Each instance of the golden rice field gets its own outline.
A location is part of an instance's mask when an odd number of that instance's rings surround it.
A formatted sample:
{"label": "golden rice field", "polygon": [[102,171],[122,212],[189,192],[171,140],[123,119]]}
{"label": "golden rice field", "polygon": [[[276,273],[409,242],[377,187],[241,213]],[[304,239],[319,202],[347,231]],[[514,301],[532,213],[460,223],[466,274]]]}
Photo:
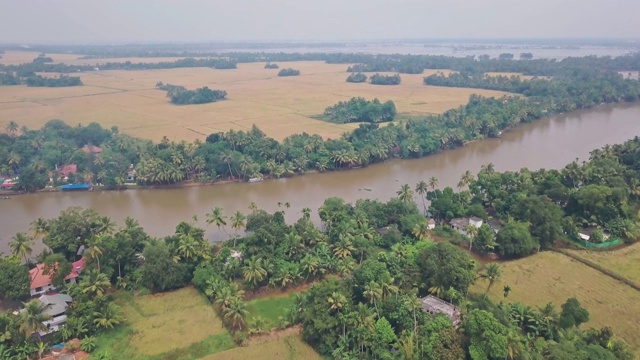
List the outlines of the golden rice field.
{"label": "golden rice field", "polygon": [[227,332],[210,304],[194,288],[188,287],[175,291],[154,295],[150,295],[134,298],[135,305],[123,307],[127,323],[131,324],[133,330],[128,339],[129,345],[134,349],[136,354],[152,355],[165,353],[175,349],[186,348],[193,344],[200,342],[213,335],[218,335]]}
{"label": "golden rice field", "polygon": [[314,349],[303,341],[300,336],[297,328],[283,330],[280,334],[275,335],[270,334],[262,338],[250,339],[248,345],[219,352],[200,359],[203,360],[238,360],[253,359],[276,360],[296,360],[300,359],[309,360],[321,360],[322,358]]}
{"label": "golden rice field", "polygon": [[640,284],[640,243],[637,243],[624,248],[611,251],[598,251],[576,250],[568,250],[571,252],[600,265],[636,283]]}
{"label": "golden rice field", "polygon": [[[235,70],[219,70],[207,68],[192,68],[134,71],[98,71],[79,74],[85,86],[65,88],[29,88],[25,86],[0,86],[0,128],[4,128],[10,120],[34,129],[51,119],[60,119],[72,124],[98,122],[106,127],[117,126],[124,132],[134,136],[158,140],[165,136],[172,140],[186,140],[203,139],[211,133],[233,129],[246,130],[255,124],[271,137],[282,139],[292,134],[305,132],[318,134],[327,138],[336,138],[346,131],[355,128],[356,124],[339,125],[312,119],[311,116],[322,114],[326,107],[355,96],[393,100],[400,114],[413,115],[440,113],[466,103],[470,95],[501,96],[501,92],[484,90],[425,86],[422,82],[424,76],[436,72],[429,70],[417,75],[402,74],[402,84],[397,86],[378,86],[365,83],[360,84],[346,83],[346,64],[338,65],[319,62],[292,62],[279,64],[281,68],[292,67],[300,70],[302,75],[295,77],[277,77],[278,70],[266,70],[263,63],[241,64]],[[182,106],[171,105],[164,91],[154,89],[158,81],[184,86],[190,89],[206,86],[228,91],[228,100],[210,104]],[[73,62],[76,55],[47,54],[57,61]],[[15,53],[6,53],[0,62],[18,61]],[[33,59],[37,53],[24,54],[22,61]],[[157,61],[163,59],[144,59],[144,61]]]}
{"label": "golden rice field", "polygon": [[[640,341],[638,337],[640,333],[640,292],[562,254],[551,252],[543,252],[523,259],[502,263],[503,274],[500,282],[494,285],[489,294],[491,300],[498,301],[503,300],[503,286],[509,285],[512,289],[507,301],[512,302],[518,301],[531,306],[542,306],[549,301],[553,302],[558,310],[567,298],[575,296],[590,313],[590,321],[583,327],[595,327],[610,326],[618,337],[625,339],[637,353],[640,349]],[[479,280],[471,291],[478,293],[484,293],[487,283]]]}

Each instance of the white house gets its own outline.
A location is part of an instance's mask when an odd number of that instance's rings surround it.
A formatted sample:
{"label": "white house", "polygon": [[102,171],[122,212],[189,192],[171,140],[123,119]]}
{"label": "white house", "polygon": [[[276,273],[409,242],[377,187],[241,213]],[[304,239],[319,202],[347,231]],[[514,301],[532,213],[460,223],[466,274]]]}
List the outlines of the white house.
{"label": "white house", "polygon": [[[35,297],[56,290],[49,275],[44,274],[44,263],[39,263],[34,268],[29,271],[30,283],[30,293],[31,297]],[[76,283],[81,271],[85,268],[85,259],[84,257],[72,264],[72,269],[69,275],[66,276],[64,280],[67,283],[73,282]]]}
{"label": "white house", "polygon": [[428,221],[428,229],[432,230],[433,229],[435,228],[436,224],[435,220],[430,218]]}
{"label": "white house", "polygon": [[469,224],[477,228],[481,227],[483,223],[483,220],[477,217],[471,216],[473,217],[455,218],[450,221],[450,225],[460,233],[465,236],[467,236],[466,228]]}
{"label": "white house", "polygon": [[[591,236],[594,232],[598,230],[598,228],[594,227],[590,227],[582,229],[578,232],[578,236],[583,240],[586,241],[590,241],[591,237]],[[608,241],[610,236],[607,232],[602,232],[603,237],[604,241]]]}

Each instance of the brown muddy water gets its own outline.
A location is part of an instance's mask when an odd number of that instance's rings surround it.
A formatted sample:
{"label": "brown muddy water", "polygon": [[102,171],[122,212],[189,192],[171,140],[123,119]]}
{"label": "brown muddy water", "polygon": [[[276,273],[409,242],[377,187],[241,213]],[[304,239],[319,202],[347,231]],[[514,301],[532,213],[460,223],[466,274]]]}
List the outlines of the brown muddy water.
{"label": "brown muddy water", "polygon": [[[476,173],[483,164],[493,163],[497,171],[516,170],[525,167],[533,170],[541,168],[560,168],[577,158],[587,159],[590,151],[608,144],[621,143],[640,134],[640,104],[619,104],[547,118],[533,123],[523,125],[506,133],[499,139],[489,139],[472,143],[461,148],[415,160],[394,160],[360,169],[325,173],[315,173],[283,179],[267,180],[260,183],[235,183],[183,188],[69,193],[58,192],[21,195],[0,201],[0,252],[10,253],[7,243],[16,232],[27,232],[32,221],[39,217],[51,218],[57,216],[60,211],[72,206],[92,208],[120,223],[127,215],[136,218],[149,234],[156,236],[172,234],[176,224],[181,221],[191,221],[192,215],[198,215],[198,225],[207,228],[207,235],[212,241],[219,240],[217,227],[205,225],[205,215],[214,206],[222,207],[227,217],[239,210],[247,214],[250,201],[266,211],[285,210],[287,221],[293,221],[300,217],[303,208],[308,207],[313,210],[313,217],[317,220],[316,211],[327,197],[338,196],[350,202],[363,198],[386,200],[394,196],[401,185],[406,183],[414,187],[416,183],[434,176],[439,179],[440,187],[455,186],[466,169]],[[34,250],[37,254],[43,248],[39,243]],[[289,202],[290,207],[278,206]]]}

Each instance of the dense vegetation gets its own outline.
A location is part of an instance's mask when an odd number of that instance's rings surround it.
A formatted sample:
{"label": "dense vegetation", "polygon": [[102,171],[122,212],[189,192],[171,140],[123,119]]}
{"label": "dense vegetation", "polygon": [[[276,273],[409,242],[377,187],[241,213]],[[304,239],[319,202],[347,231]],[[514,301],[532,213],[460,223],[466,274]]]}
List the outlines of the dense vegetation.
{"label": "dense vegetation", "polygon": [[391,75],[381,75],[377,73],[370,77],[370,83],[376,85],[399,85],[401,82],[401,78],[399,74]]}
{"label": "dense vegetation", "polygon": [[347,82],[356,83],[362,83],[366,82],[368,78],[365,74],[359,72],[357,73],[350,73],[346,80]]}
{"label": "dense vegetation", "polygon": [[[475,176],[468,172],[463,175],[458,186],[459,190],[468,187],[468,190],[457,192],[450,188],[428,192],[427,197],[430,201],[429,212],[439,220],[447,221],[453,218],[464,216],[476,216],[484,219],[485,224],[477,230],[469,228],[470,236],[463,240],[479,252],[495,252],[504,258],[515,258],[529,255],[541,249],[549,249],[557,240],[566,236],[575,237],[582,228],[593,227],[600,229],[592,237],[591,241],[596,243],[604,241],[603,232],[630,243],[640,239],[640,219],[636,208],[640,205],[640,159],[637,155],[640,148],[640,138],[636,138],[621,145],[607,146],[592,152],[590,160],[581,164],[574,161],[561,170],[545,170],[531,171],[524,169],[518,172],[496,173],[490,163]],[[490,218],[502,220],[503,227],[496,236],[486,223]]]}
{"label": "dense vegetation", "polygon": [[27,86],[34,87],[60,87],[79,86],[83,84],[79,77],[74,77],[62,75],[56,78],[49,78],[38,75],[28,77],[25,81]]}
{"label": "dense vegetation", "polygon": [[371,101],[361,98],[354,97],[348,101],[340,102],[335,105],[326,108],[324,114],[324,118],[331,122],[340,123],[364,122],[371,123],[376,123],[392,121],[396,114],[395,104],[390,100],[382,103],[376,98]]}
{"label": "dense vegetation", "polygon": [[282,69],[278,72],[278,76],[282,77],[289,76],[296,76],[300,75],[300,71],[296,69],[289,68],[285,68],[283,69]]}
{"label": "dense vegetation", "polygon": [[[250,334],[266,332],[264,318],[249,318],[245,299],[267,288],[287,289],[304,283],[317,282],[308,292],[298,295],[277,324],[278,329],[301,323],[303,338],[322,354],[335,358],[461,359],[579,358],[590,359],[633,359],[634,355],[624,341],[617,339],[610,328],[582,329],[590,315],[577,298],[536,308],[509,301],[510,287],[504,287],[504,298],[498,305],[468,290],[477,281],[485,281],[488,291],[501,277],[501,266],[495,263],[479,267],[464,250],[450,244],[431,242],[426,220],[413,200],[413,190],[405,184],[390,201],[360,200],[351,205],[338,198],[328,198],[317,211],[323,227],[317,228],[311,220],[311,209],[305,208],[296,223],[286,224],[283,210],[270,214],[250,203],[248,215],[238,211],[229,217],[217,206],[206,215],[206,223],[221,233],[229,226],[235,232],[228,242],[209,245],[196,219],[178,224],[174,233],[161,239],[150,238],[132,218],[118,230],[110,219],[93,211],[72,207],[53,219],[37,219],[32,225],[33,235],[16,234],[11,243],[12,255],[0,262],[0,279],[12,274],[17,281],[4,289],[4,296],[21,297],[29,281],[19,259],[32,255],[33,238],[41,238],[53,253],[46,251],[36,257],[57,271],[76,259],[77,248],[84,247],[88,266],[79,285],[63,285],[75,300],[69,311],[67,325],[51,339],[55,342],[79,336],[88,349],[97,336],[124,322],[113,298],[130,290],[164,291],[182,287],[190,281],[210,300],[239,344]],[[463,215],[488,217],[487,212],[509,219],[490,245],[494,248],[519,249],[533,241],[544,247],[568,225],[588,222],[602,224],[631,220],[636,224],[638,195],[629,186],[640,176],[640,137],[626,143],[593,151],[590,162],[580,165],[573,163],[561,171],[541,170],[537,172],[497,173],[487,164],[476,178],[464,173],[458,188],[470,188],[455,194],[451,188],[439,189],[435,178],[417,185],[415,191],[431,200],[429,211],[440,220]],[[44,317],[34,303],[27,303],[27,313],[0,315],[0,334],[0,349],[6,357],[37,353],[35,343],[27,337]],[[423,311],[419,297],[432,294],[455,304],[462,313],[459,330],[446,316],[431,316]],[[470,236],[475,248],[487,249],[488,244],[481,241],[484,226]]]}
{"label": "dense vegetation", "polygon": [[179,105],[202,104],[215,102],[224,99],[227,95],[226,91],[220,90],[212,90],[207,87],[199,88],[195,90],[188,90],[182,86],[180,86],[158,82],[156,88],[167,91],[167,95],[173,104]]}
{"label": "dense vegetation", "polygon": [[11,72],[6,72],[4,73],[0,73],[0,85],[17,85],[21,84],[21,82],[20,78],[16,76]]}
{"label": "dense vegetation", "polygon": [[277,69],[280,67],[277,64],[268,62],[268,63],[265,64],[264,68],[267,69]]}

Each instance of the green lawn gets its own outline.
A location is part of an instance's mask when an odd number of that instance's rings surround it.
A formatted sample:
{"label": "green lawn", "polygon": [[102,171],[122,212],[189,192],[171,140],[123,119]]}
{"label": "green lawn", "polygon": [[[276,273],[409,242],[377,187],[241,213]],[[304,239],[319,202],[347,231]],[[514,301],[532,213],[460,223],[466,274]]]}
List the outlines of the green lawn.
{"label": "green lawn", "polygon": [[96,353],[100,354],[106,352],[118,358],[136,360],[184,360],[202,357],[235,347],[234,343],[230,334],[223,326],[210,304],[195,289],[189,287],[167,293],[120,299],[124,315],[126,319],[126,325],[98,337]]}
{"label": "green lawn", "polygon": [[284,316],[288,308],[293,304],[293,300],[295,296],[295,293],[285,293],[287,294],[277,295],[252,300],[247,303],[247,309],[250,314],[248,317],[249,322],[254,317],[262,316],[267,322],[268,328],[273,328],[277,326],[279,316]]}

